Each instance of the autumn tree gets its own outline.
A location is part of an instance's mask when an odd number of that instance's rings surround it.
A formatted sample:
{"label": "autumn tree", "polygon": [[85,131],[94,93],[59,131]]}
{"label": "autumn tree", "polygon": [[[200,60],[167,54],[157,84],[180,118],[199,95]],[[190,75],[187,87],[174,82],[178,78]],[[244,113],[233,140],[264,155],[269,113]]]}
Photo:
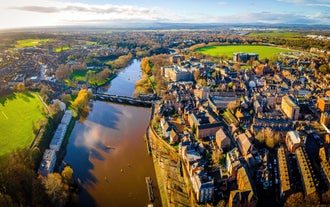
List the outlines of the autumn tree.
{"label": "autumn tree", "polygon": [[329,205],[330,205],[330,190],[325,191],[327,192],[322,193],[321,200],[322,198],[322,204]]}
{"label": "autumn tree", "polygon": [[140,66],[143,73],[148,74],[149,71],[147,71],[147,67],[148,65],[150,70],[149,59],[146,57],[142,59],[141,62]]}
{"label": "autumn tree", "polygon": [[67,79],[69,79],[70,76],[72,71],[71,70],[69,66],[67,65],[60,65],[56,71],[55,75],[57,80],[61,82],[62,82]]}
{"label": "autumn tree", "polygon": [[266,127],[256,134],[255,138],[261,143],[265,143],[267,147],[272,148],[274,148],[278,143],[280,139],[280,134],[278,132],[274,133],[272,129],[270,127]]}
{"label": "autumn tree", "polygon": [[299,192],[297,193],[291,194],[287,199],[284,205],[284,207],[296,207],[305,206],[304,197],[302,193],[303,192]]}
{"label": "autumn tree", "polygon": [[68,198],[68,194],[69,186],[66,184],[62,182],[62,178],[60,174],[58,173],[50,173],[52,174],[48,174],[46,178],[45,177],[43,181],[46,191],[46,192],[50,197],[53,203],[59,205],[57,206],[62,206],[66,203]]}
{"label": "autumn tree", "polygon": [[319,67],[319,71],[324,74],[326,74],[330,73],[330,70],[329,65],[325,64],[324,64]]}
{"label": "autumn tree", "polygon": [[88,111],[87,107],[89,99],[91,98],[92,94],[88,89],[84,88],[80,90],[77,97],[74,101],[72,105],[78,110],[78,112],[84,111]]}
{"label": "autumn tree", "polygon": [[61,95],[61,101],[64,102],[68,107],[71,103],[69,102],[71,101],[71,97],[70,94],[65,94],[65,93]]}
{"label": "autumn tree", "polygon": [[0,165],[0,206],[46,206],[48,202],[48,197],[45,192],[44,188],[40,180],[38,179],[34,169],[35,169],[35,164],[33,158],[31,149],[23,149],[17,151],[3,159]]}
{"label": "autumn tree", "polygon": [[72,181],[73,169],[69,166],[65,166],[61,173],[61,175],[63,179],[64,182],[68,183],[72,183]]}
{"label": "autumn tree", "polygon": [[20,92],[22,92],[26,90],[24,83],[18,83],[16,87],[16,90]]}
{"label": "autumn tree", "polygon": [[316,205],[320,204],[320,200],[319,196],[317,192],[315,192],[310,194],[309,194],[306,199],[306,202],[307,206],[318,206]]}
{"label": "autumn tree", "polygon": [[194,80],[197,81],[200,79],[200,71],[198,70],[194,70],[193,74],[194,76]]}

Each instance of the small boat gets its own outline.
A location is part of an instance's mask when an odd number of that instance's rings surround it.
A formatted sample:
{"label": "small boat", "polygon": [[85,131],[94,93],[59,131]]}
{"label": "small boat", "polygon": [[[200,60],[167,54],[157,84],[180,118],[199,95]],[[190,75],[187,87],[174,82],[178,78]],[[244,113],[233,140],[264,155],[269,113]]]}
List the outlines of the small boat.
{"label": "small boat", "polygon": [[104,148],[109,149],[115,149],[115,148],[109,145],[108,145]]}

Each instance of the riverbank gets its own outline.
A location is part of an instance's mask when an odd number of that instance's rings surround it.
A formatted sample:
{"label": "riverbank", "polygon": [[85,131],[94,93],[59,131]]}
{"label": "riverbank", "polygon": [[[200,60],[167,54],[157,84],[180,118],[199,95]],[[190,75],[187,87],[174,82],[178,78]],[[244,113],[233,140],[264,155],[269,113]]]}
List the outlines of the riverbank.
{"label": "riverbank", "polygon": [[149,134],[150,145],[152,150],[152,156],[154,164],[156,176],[159,187],[160,194],[163,207],[172,206],[196,206],[193,201],[191,202],[189,198],[189,191],[186,186],[185,180],[183,176],[180,172],[178,168],[180,167],[181,160],[178,154],[174,148],[170,146],[156,134],[156,132],[152,129],[150,124],[147,134]]}

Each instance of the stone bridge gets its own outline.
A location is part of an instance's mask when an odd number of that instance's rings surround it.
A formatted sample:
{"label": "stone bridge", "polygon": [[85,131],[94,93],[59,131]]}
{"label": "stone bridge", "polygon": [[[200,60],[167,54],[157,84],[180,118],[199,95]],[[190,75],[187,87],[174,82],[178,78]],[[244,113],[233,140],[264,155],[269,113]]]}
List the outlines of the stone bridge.
{"label": "stone bridge", "polygon": [[144,107],[148,107],[148,108],[152,106],[152,100],[144,100],[140,98],[129,97],[125,96],[121,96],[106,94],[97,93],[93,95],[95,100],[105,101],[117,103],[122,104],[132,105],[137,106]]}

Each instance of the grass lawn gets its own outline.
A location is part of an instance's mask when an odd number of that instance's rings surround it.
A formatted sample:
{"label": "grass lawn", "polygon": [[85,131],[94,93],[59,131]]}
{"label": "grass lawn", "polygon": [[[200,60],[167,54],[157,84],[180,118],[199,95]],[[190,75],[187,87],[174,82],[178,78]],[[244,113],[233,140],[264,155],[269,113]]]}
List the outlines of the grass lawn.
{"label": "grass lawn", "polygon": [[30,47],[34,47],[42,43],[47,43],[53,40],[49,39],[24,39],[22,40],[18,40],[16,43],[15,47],[18,48]]}
{"label": "grass lawn", "polygon": [[222,115],[225,120],[227,123],[228,124],[235,123],[233,124],[238,124],[238,121],[230,111],[226,110],[225,111]]}
{"label": "grass lawn", "polygon": [[15,93],[5,97],[0,98],[0,130],[1,134],[0,139],[0,156],[6,154],[10,153],[16,149],[20,148],[29,147],[35,137],[32,128],[32,122],[36,124],[38,120],[45,118],[44,107],[42,103],[35,93]]}
{"label": "grass lawn", "polygon": [[62,47],[58,47],[53,49],[54,52],[58,53],[62,51],[69,50],[70,48],[70,46],[64,46]]}
{"label": "grass lawn", "polygon": [[211,46],[197,49],[195,52],[199,52],[206,55],[215,56],[213,57],[220,56],[224,54],[225,54],[229,57],[232,57],[234,52],[259,53],[259,59],[271,58],[275,55],[281,52],[291,52],[294,50],[289,50],[287,49],[269,46],[251,45],[230,45],[228,46]]}
{"label": "grass lawn", "polygon": [[85,81],[85,77],[87,73],[88,70],[76,70],[72,72],[70,78],[71,79],[73,79],[79,81]]}

